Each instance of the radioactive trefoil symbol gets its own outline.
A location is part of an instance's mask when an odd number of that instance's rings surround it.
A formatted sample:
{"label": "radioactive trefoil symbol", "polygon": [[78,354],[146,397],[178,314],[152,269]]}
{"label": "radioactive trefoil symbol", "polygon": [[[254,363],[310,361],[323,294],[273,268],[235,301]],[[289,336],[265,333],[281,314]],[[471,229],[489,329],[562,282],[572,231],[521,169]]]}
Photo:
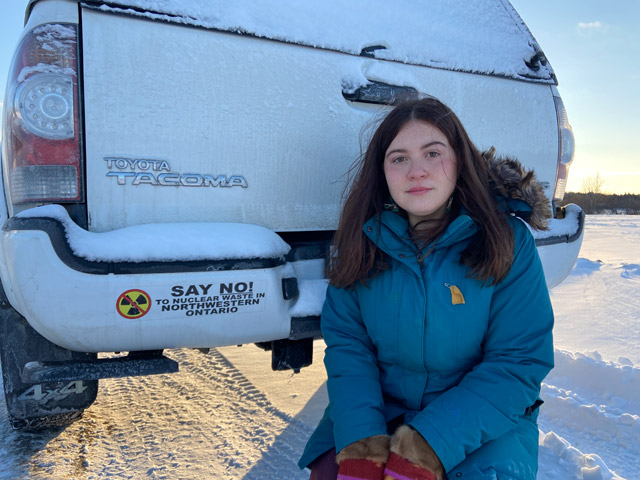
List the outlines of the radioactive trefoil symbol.
{"label": "radioactive trefoil symbol", "polygon": [[140,318],[148,313],[151,307],[151,300],[149,294],[142,290],[136,289],[131,289],[121,294],[118,298],[116,307],[119,314],[124,317],[130,319],[135,319]]}

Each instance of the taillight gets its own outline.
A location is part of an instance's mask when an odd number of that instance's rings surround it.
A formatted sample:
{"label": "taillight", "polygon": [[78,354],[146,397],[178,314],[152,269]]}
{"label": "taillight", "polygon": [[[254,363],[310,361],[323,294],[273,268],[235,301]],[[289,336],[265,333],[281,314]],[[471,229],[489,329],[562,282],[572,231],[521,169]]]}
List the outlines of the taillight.
{"label": "taillight", "polygon": [[564,197],[568,176],[569,167],[573,160],[575,149],[575,144],[573,132],[568,120],[565,108],[562,100],[555,86],[553,89],[553,96],[555,104],[557,117],[559,142],[556,182],[554,190],[553,202],[561,202]]}
{"label": "taillight", "polygon": [[4,106],[5,112],[3,122],[3,170],[9,191],[8,200],[13,204],[53,202],[72,203],[83,201],[83,162],[80,144],[80,119],[78,95],[78,40],[76,24],[46,24],[37,27],[27,34],[19,46],[13,61],[8,81]]}

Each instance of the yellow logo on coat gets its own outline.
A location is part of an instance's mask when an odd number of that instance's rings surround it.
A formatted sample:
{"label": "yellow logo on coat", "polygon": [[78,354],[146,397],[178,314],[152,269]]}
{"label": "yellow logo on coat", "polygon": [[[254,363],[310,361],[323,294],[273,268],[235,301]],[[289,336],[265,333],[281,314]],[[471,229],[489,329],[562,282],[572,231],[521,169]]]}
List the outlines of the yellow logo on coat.
{"label": "yellow logo on coat", "polygon": [[445,283],[445,286],[449,288],[451,293],[451,301],[452,305],[465,304],[465,300],[463,295],[459,288],[456,286],[451,284]]}

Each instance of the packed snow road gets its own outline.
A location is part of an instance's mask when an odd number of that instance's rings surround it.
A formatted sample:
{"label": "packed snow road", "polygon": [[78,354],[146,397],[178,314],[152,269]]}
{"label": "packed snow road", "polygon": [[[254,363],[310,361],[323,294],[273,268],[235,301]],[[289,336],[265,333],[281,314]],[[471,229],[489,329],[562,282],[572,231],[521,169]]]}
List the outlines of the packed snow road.
{"label": "packed snow road", "polygon": [[[101,381],[99,398],[80,420],[63,430],[59,429],[44,433],[21,433],[10,430],[4,404],[0,408],[0,434],[3,446],[0,455],[0,478],[14,479],[129,478],[174,479],[230,478],[283,479],[305,477],[295,466],[301,446],[311,432],[311,427],[273,405],[257,387],[217,349],[206,356],[195,350],[173,350],[167,355],[180,362],[181,370],[178,374],[107,380]],[[268,365],[270,356],[254,347],[242,347]],[[280,373],[283,389],[287,389],[288,374]]]}
{"label": "packed snow road", "polygon": [[[0,479],[238,479],[285,480],[309,478],[294,464],[327,403],[322,342],[316,342],[314,364],[295,376],[289,372],[270,372],[270,354],[252,345],[216,349],[205,355],[195,350],[173,350],[166,353],[181,364],[179,374],[102,380],[96,401],[77,422],[66,428],[40,433],[23,433],[10,430],[4,399],[0,397]],[[588,217],[584,246],[576,269],[566,281],[551,292],[556,316],[556,367],[543,383],[540,423],[540,480],[640,480],[640,300],[637,295],[640,283],[640,218],[628,216]]]}

